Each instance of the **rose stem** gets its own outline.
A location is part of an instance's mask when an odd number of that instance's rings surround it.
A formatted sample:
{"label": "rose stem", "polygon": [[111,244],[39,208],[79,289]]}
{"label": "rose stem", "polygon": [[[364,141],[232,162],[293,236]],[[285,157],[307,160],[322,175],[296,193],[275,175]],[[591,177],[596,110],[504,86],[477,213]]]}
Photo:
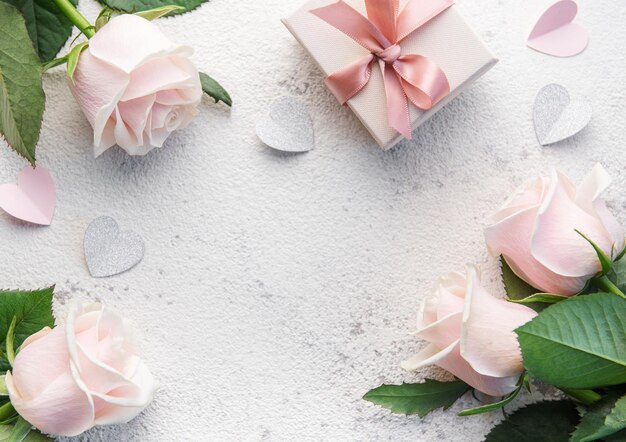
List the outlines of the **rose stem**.
{"label": "rose stem", "polygon": [[610,293],[614,294],[623,298],[626,299],[626,295],[611,281],[609,279],[606,275],[600,277],[593,280],[599,288],[603,289]]}
{"label": "rose stem", "polygon": [[95,33],[94,27],[90,24],[87,20],[76,8],[69,0],[53,0],[54,2],[68,19],[88,38],[91,38]]}

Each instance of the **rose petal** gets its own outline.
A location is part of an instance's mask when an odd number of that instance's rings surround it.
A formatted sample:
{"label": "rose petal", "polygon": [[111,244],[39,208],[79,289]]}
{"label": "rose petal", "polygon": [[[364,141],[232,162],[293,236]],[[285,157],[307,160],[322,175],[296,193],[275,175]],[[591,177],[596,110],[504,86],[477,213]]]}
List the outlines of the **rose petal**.
{"label": "rose petal", "polygon": [[465,360],[480,374],[493,377],[519,376],[523,370],[522,357],[516,335],[513,330],[529,321],[537,315],[535,311],[525,306],[508,302],[494,297],[485,291],[481,285],[475,267],[469,266],[467,270],[467,279],[468,283],[463,316],[460,353]]}
{"label": "rose petal", "polygon": [[588,278],[600,271],[600,262],[592,246],[574,230],[577,229],[593,241],[609,255],[613,244],[599,220],[580,208],[574,200],[575,196],[575,189],[567,178],[553,170],[550,188],[538,212],[530,244],[531,254],[542,264],[550,270],[562,276]]}
{"label": "rose petal", "polygon": [[130,73],[139,66],[152,59],[175,54],[179,55],[190,56],[193,52],[191,48],[174,44],[166,37],[154,23],[133,14],[122,14],[114,17],[89,40],[89,51],[97,58],[128,73]]}
{"label": "rose petal", "polygon": [[179,96],[182,100],[184,93],[192,93],[193,100],[186,98],[185,104],[199,100],[202,92],[197,69],[187,60],[177,57],[165,57],[151,60],[134,70],[131,74],[131,80],[121,99],[125,101],[130,100],[159,92],[174,89],[180,90]]}
{"label": "rose petal", "polygon": [[73,76],[73,81],[68,81],[71,91],[94,130],[94,146],[101,146],[102,136],[105,126],[130,80],[130,76],[126,73],[113,66],[106,64],[92,55],[90,47],[81,54]]}
{"label": "rose petal", "polygon": [[431,344],[410,359],[401,363],[402,368],[413,371],[426,366],[435,364],[454,375],[476,389],[488,395],[495,396],[503,396],[509,393],[515,389],[519,376],[496,378],[479,374],[460,356],[460,341],[458,340],[442,350]]}

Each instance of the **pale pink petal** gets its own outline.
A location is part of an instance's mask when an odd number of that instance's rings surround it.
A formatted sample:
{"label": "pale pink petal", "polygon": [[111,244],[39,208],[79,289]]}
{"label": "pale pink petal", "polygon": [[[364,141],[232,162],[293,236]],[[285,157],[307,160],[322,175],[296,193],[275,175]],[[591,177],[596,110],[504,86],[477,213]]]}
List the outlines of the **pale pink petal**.
{"label": "pale pink petal", "polygon": [[509,393],[515,389],[519,376],[515,376],[500,378],[482,375],[475,371],[460,355],[460,342],[458,340],[445,348],[441,349],[431,344],[410,359],[401,363],[402,368],[413,371],[426,366],[435,364],[454,375],[476,389],[488,395],[495,396],[503,396]]}
{"label": "pale pink petal", "polygon": [[126,101],[120,101],[117,106],[119,113],[125,124],[133,133],[139,144],[144,144],[143,134],[150,116],[152,106],[155,100],[155,94],[151,94],[146,96],[133,99]]}
{"label": "pale pink petal", "polygon": [[91,38],[89,49],[94,56],[111,65],[120,68],[125,72],[130,73],[139,66],[152,59],[175,54],[189,56],[193,53],[192,48],[176,45],[171,42],[154,23],[133,14],[122,14],[114,17]]}
{"label": "pale pink petal", "polygon": [[30,344],[39,339],[42,338],[52,331],[51,327],[46,327],[35,333],[26,338],[22,343],[20,347],[20,351]]}
{"label": "pale pink petal", "polygon": [[[7,372],[5,379],[10,396],[11,402],[18,413],[30,423],[43,432],[61,436],[74,436],[84,432],[94,425],[94,410],[92,401],[77,385],[67,369],[65,372],[50,382],[32,398],[24,395],[17,387],[11,372]],[[41,366],[42,375],[45,375],[46,366]]]}
{"label": "pale pink petal", "polygon": [[599,220],[580,208],[575,202],[575,189],[569,180],[557,172],[552,172],[550,189],[538,212],[530,243],[531,254],[542,264],[550,270],[562,276],[590,278],[600,271],[600,263],[596,253],[591,245],[575,231],[576,229],[584,234],[610,255],[613,244]]}
{"label": "pale pink petal", "polygon": [[462,310],[443,318],[442,318],[426,327],[420,329],[416,332],[416,336],[433,344],[440,348],[446,347],[457,340],[458,340],[461,333],[461,327],[463,315]]}
{"label": "pale pink petal", "polygon": [[197,95],[196,100],[200,98],[202,92],[197,69],[187,60],[177,62],[176,58],[181,57],[165,57],[151,60],[134,70],[131,74],[131,80],[121,99],[125,101],[148,95],[154,94],[160,91],[165,91],[173,89],[197,91]]}
{"label": "pale pink petal", "polygon": [[485,228],[485,239],[490,253],[494,256],[503,255],[514,272],[532,286],[546,292],[566,295],[575,294],[583,288],[586,282],[586,278],[568,278],[550,271],[531,255],[530,250],[531,237],[535,220],[538,212],[538,208],[530,207],[507,217]]}
{"label": "pale pink petal", "polygon": [[105,126],[130,80],[130,76],[116,67],[104,63],[93,56],[89,48],[81,54],[73,77],[73,81],[69,80],[70,89],[81,109],[94,129],[94,146],[100,146],[102,134]]}
{"label": "pale pink petal", "polygon": [[576,200],[577,204],[591,215],[596,217],[601,222],[613,244],[613,253],[607,256],[614,258],[624,249],[624,231],[622,226],[612,214],[608,210],[605,203],[600,197],[602,193],[611,183],[612,179],[608,173],[601,164],[597,163],[589,174],[584,178],[582,183],[578,186],[576,194]]}
{"label": "pale pink petal", "polygon": [[504,300],[493,297],[481,286],[475,267],[471,266],[467,269],[467,275],[468,284],[465,301],[466,302],[463,317],[460,352],[463,358],[480,374],[495,377],[519,376],[523,369],[522,358],[516,335],[513,330],[529,321],[537,315],[535,311],[525,306],[508,302]]}

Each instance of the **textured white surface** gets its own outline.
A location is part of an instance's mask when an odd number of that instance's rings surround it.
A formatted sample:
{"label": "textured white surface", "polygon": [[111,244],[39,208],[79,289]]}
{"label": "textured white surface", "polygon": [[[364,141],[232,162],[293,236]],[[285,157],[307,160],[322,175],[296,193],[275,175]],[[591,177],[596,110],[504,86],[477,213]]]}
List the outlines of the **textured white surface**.
{"label": "textured white surface", "polygon": [[[47,109],[38,154],[39,161],[53,172],[59,192],[56,216],[50,228],[28,226],[0,214],[1,286],[28,288],[57,283],[55,310],[60,317],[70,296],[101,300],[127,315],[137,326],[146,360],[163,385],[152,406],[131,424],[93,430],[79,439],[92,441],[335,440],[479,441],[501,413],[459,418],[454,412],[474,402],[470,396],[447,412],[437,411],[425,418],[395,416],[359,399],[367,390],[383,382],[418,381],[424,374],[403,373],[397,363],[424,345],[410,335],[419,302],[439,275],[473,261],[481,265],[488,285],[498,287],[497,264],[487,257],[482,238],[483,221],[521,180],[557,166],[578,181],[596,161],[602,161],[617,180],[606,196],[615,211],[626,209],[624,161],[626,60],[624,54],[626,3],[613,0],[582,1],[579,19],[590,31],[590,47],[572,59],[553,58],[525,48],[525,36],[547,1],[459,0],[460,9],[501,61],[495,68],[418,130],[413,139],[384,154],[348,109],[339,107],[323,86],[321,74],[279,21],[298,6],[294,1],[213,0],[192,14],[158,22],[177,41],[195,46],[197,66],[218,78],[236,101],[231,112],[206,100],[195,123],[169,140],[167,147],[138,159],[114,149],[93,160],[90,147],[91,130],[68,91],[62,71],[56,70],[46,78]],[[144,260],[128,273],[101,280],[89,277],[82,250],[83,233],[90,221],[101,214],[115,217],[122,229],[135,229],[147,242]],[[531,107],[537,91],[551,81],[590,98],[595,111],[590,125],[570,140],[543,149],[535,140]],[[316,129],[316,149],[303,155],[280,155],[262,146],[254,134],[255,119],[275,97],[289,94],[306,102]],[[12,181],[25,162],[0,145],[0,181]],[[91,19],[98,14],[95,2],[82,0],[81,8]]]}

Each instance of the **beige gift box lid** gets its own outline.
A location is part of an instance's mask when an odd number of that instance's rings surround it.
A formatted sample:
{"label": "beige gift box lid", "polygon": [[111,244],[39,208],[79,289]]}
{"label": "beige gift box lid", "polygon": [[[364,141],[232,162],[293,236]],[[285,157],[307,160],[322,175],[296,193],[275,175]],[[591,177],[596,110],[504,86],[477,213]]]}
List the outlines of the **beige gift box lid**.
{"label": "beige gift box lid", "polygon": [[[443,70],[448,78],[451,89],[450,94],[426,112],[410,104],[410,114],[413,131],[419,126],[497,63],[498,61],[457,11],[456,7],[452,6],[400,42],[403,54],[420,54],[433,59]],[[334,3],[337,0],[309,0],[291,16],[282,20],[285,25],[327,75],[366,55],[368,51],[341,32],[308,11]],[[347,102],[349,106],[369,131],[382,149],[387,150],[403,139],[402,135],[388,126],[384,86],[380,69],[374,64],[370,81],[361,91]],[[366,16],[364,0],[344,0],[352,7]]]}

